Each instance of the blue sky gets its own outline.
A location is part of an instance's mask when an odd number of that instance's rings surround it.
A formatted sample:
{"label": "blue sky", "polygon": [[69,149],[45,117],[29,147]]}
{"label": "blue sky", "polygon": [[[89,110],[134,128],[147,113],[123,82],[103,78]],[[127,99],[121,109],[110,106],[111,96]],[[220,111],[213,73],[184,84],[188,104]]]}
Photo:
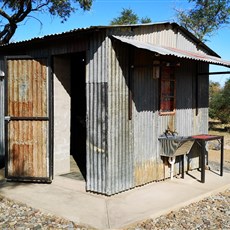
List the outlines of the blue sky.
{"label": "blue sky", "polygon": [[[176,21],[175,12],[174,8],[187,8],[191,7],[186,0],[172,0],[174,1],[166,0],[94,0],[92,8],[90,11],[84,12],[80,9],[75,12],[65,23],[61,23],[59,18],[53,18],[47,13],[33,15],[19,26],[17,31],[12,41],[17,41],[30,39],[34,37],[39,37],[50,34],[60,33],[78,28],[83,28],[91,26],[108,25],[112,19],[119,16],[122,9],[131,9],[140,17],[147,17],[151,18],[152,22],[157,22]],[[219,30],[206,44],[217,53],[225,60],[230,60],[230,50],[229,46],[230,26],[224,28]],[[222,85],[224,85],[225,80],[230,78],[230,74],[226,75],[222,75],[210,76],[210,80],[217,81]],[[227,71],[230,69],[211,66],[210,71]]]}

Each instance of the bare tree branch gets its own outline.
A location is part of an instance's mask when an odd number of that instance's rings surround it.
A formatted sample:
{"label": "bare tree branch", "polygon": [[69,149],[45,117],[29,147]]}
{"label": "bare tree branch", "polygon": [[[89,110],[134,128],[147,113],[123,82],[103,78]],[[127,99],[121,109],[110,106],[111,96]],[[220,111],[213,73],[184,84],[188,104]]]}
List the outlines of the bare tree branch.
{"label": "bare tree branch", "polygon": [[3,24],[0,28],[0,45],[8,43],[14,34],[19,24],[27,18],[31,16],[31,12],[42,12],[43,10],[47,11],[52,15],[60,17],[64,23],[70,15],[76,9],[72,5],[79,3],[81,8],[84,10],[90,10],[93,0],[65,0],[61,1],[57,0],[19,0],[21,1],[15,0],[2,0],[2,6],[0,9],[0,18],[4,19],[0,20]]}

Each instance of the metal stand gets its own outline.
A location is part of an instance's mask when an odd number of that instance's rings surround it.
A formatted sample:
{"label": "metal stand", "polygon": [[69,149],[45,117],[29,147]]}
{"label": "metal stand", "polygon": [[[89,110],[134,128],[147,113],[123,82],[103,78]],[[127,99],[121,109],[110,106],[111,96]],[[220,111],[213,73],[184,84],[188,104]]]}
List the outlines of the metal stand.
{"label": "metal stand", "polygon": [[209,135],[204,134],[200,135],[193,136],[193,137],[198,143],[201,147],[201,159],[200,157],[201,163],[201,182],[204,183],[205,183],[205,165],[206,167],[205,160],[205,145],[207,141],[217,140],[220,141],[221,146],[220,163],[220,176],[223,176],[223,172],[224,154],[224,138],[223,136]]}

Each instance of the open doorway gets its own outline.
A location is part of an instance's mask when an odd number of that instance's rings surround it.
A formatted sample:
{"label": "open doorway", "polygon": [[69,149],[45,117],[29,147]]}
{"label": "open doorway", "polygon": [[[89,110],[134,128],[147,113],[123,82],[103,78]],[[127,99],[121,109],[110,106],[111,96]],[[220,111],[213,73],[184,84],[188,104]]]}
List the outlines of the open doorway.
{"label": "open doorway", "polygon": [[85,52],[76,53],[71,55],[71,59],[70,63],[71,69],[71,127],[70,150],[70,164],[71,170],[74,170],[75,163],[78,166],[80,175],[75,174],[80,178],[83,177],[86,181],[86,98],[85,75]]}
{"label": "open doorway", "polygon": [[80,52],[71,54],[59,55],[54,56],[53,60],[54,84],[54,137],[54,171],[55,175],[61,175],[72,179],[85,180],[86,176],[86,105],[85,72],[85,52]]}

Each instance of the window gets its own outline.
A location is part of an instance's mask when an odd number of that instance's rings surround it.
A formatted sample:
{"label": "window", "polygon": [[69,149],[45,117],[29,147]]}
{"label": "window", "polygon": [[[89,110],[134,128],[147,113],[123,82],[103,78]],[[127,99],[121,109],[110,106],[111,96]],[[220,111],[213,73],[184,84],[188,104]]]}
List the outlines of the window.
{"label": "window", "polygon": [[161,68],[160,93],[160,114],[163,115],[174,114],[175,112],[175,82],[175,68],[173,67],[164,66]]}

